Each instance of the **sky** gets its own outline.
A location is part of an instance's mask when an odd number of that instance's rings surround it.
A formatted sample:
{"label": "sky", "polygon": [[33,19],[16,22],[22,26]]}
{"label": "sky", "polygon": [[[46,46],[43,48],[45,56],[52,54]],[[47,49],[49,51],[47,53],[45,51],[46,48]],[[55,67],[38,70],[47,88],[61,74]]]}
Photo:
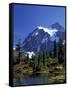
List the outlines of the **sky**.
{"label": "sky", "polygon": [[37,28],[37,26],[49,27],[50,25],[56,23],[57,22],[65,28],[65,8],[63,7],[59,7],[45,6],[40,6],[28,5],[18,4],[14,4],[13,9],[13,20],[14,28],[13,26],[14,30],[13,29],[14,33],[14,41],[13,46],[14,48],[16,44],[19,39],[21,39],[23,43],[24,40],[28,35],[30,33],[35,29]]}

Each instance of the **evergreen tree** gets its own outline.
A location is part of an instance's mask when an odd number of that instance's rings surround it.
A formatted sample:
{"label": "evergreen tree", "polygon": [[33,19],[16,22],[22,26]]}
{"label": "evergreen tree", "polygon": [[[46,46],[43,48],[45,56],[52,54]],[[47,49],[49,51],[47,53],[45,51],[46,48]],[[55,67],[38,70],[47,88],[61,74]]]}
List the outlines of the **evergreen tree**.
{"label": "evergreen tree", "polygon": [[45,54],[46,58],[50,57],[49,56],[49,54],[47,50],[46,49]]}
{"label": "evergreen tree", "polygon": [[52,56],[56,57],[57,55],[57,44],[55,39],[54,44],[53,52],[55,54]]}
{"label": "evergreen tree", "polygon": [[49,57],[48,46],[48,38],[46,38],[45,49],[45,55],[47,59]]}
{"label": "evergreen tree", "polygon": [[29,54],[27,54],[27,61],[29,61]]}
{"label": "evergreen tree", "polygon": [[34,62],[34,57],[33,54],[31,60],[34,66],[35,63]]}
{"label": "evergreen tree", "polygon": [[26,65],[28,63],[29,65],[29,54],[27,54],[26,59],[26,60],[24,61]]}
{"label": "evergreen tree", "polygon": [[50,57],[54,56],[52,55],[52,51],[50,51],[49,54]]}
{"label": "evergreen tree", "polygon": [[59,40],[58,47],[58,59],[59,63],[64,63],[64,51],[63,46],[63,42],[60,38]]}
{"label": "evergreen tree", "polygon": [[43,59],[43,66],[45,66],[45,52],[43,50],[43,57],[42,55]]}
{"label": "evergreen tree", "polygon": [[64,43],[63,48],[64,60],[64,66],[66,66],[66,43]]}
{"label": "evergreen tree", "polygon": [[17,63],[20,63],[22,55],[22,51],[21,42],[20,39],[16,45],[16,49],[17,55]]}
{"label": "evergreen tree", "polygon": [[31,60],[32,62],[32,64],[33,72],[37,71],[36,70],[36,68],[35,57],[33,54]]}
{"label": "evergreen tree", "polygon": [[38,56],[38,67],[40,67],[40,53]]}

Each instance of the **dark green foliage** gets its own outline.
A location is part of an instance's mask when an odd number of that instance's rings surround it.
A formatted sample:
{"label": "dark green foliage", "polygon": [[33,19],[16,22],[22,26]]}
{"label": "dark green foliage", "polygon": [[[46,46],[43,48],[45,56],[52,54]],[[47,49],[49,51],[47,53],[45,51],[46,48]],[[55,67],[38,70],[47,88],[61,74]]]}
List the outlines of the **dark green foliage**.
{"label": "dark green foliage", "polygon": [[40,65],[40,58],[41,58],[39,53],[38,58],[38,68]]}
{"label": "dark green foliage", "polygon": [[57,56],[57,44],[55,40],[54,42],[54,46],[53,50],[54,56],[53,54],[54,58]]}
{"label": "dark green foliage", "polygon": [[63,41],[60,39],[59,38],[58,49],[58,60],[60,64],[63,63],[64,63],[64,52],[63,43],[62,45]]}
{"label": "dark green foliage", "polygon": [[49,57],[53,58],[54,56],[53,51],[50,51],[49,53]]}
{"label": "dark green foliage", "polygon": [[49,53],[47,49],[45,49],[45,54],[46,58],[49,58]]}
{"label": "dark green foliage", "polygon": [[20,63],[22,55],[22,51],[21,42],[20,39],[16,45],[16,49],[17,55],[17,63]]}
{"label": "dark green foliage", "polygon": [[17,73],[21,73],[21,69],[20,68],[15,71]]}
{"label": "dark green foliage", "polygon": [[43,50],[43,66],[45,66],[45,52]]}
{"label": "dark green foliage", "polygon": [[64,64],[62,65],[66,66],[66,42],[63,46],[63,50],[64,58]]}
{"label": "dark green foliage", "polygon": [[35,72],[39,71],[41,68],[41,57],[42,59],[40,52],[38,55],[34,57],[34,61],[35,65],[34,63],[35,67]]}
{"label": "dark green foliage", "polygon": [[32,58],[31,58],[34,63],[34,59],[35,59],[33,55],[32,54]]}
{"label": "dark green foliage", "polygon": [[29,54],[27,54],[26,59],[24,62],[25,62],[25,64],[29,63],[30,59],[29,61]]}
{"label": "dark green foliage", "polygon": [[35,70],[35,56],[32,55],[32,57],[30,61],[30,65],[33,69],[34,72]]}
{"label": "dark green foliage", "polygon": [[50,50],[49,55],[51,58],[52,56],[52,52]]}

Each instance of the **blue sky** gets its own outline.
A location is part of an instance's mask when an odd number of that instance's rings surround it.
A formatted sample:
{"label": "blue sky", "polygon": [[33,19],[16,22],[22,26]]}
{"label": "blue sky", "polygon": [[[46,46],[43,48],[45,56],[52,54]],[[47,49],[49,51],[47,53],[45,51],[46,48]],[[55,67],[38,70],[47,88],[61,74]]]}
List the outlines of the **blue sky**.
{"label": "blue sky", "polygon": [[14,14],[13,23],[14,21],[14,48],[16,44],[19,39],[21,39],[23,42],[24,40],[28,35],[29,33],[33,31],[36,27],[42,25],[40,26],[47,27],[52,24],[56,22],[57,22],[65,28],[64,24],[65,26],[65,8],[63,7],[58,7],[44,6],[38,6],[26,5],[14,4],[13,12]]}

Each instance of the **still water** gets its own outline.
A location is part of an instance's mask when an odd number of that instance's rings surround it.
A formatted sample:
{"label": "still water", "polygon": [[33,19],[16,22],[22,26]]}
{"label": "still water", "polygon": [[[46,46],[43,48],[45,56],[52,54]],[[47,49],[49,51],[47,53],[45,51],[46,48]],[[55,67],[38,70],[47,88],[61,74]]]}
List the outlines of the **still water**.
{"label": "still water", "polygon": [[13,84],[14,86],[27,85],[32,85],[43,84],[47,84],[48,82],[48,77],[42,76],[33,76],[31,77],[23,77],[16,79],[13,80]]}

